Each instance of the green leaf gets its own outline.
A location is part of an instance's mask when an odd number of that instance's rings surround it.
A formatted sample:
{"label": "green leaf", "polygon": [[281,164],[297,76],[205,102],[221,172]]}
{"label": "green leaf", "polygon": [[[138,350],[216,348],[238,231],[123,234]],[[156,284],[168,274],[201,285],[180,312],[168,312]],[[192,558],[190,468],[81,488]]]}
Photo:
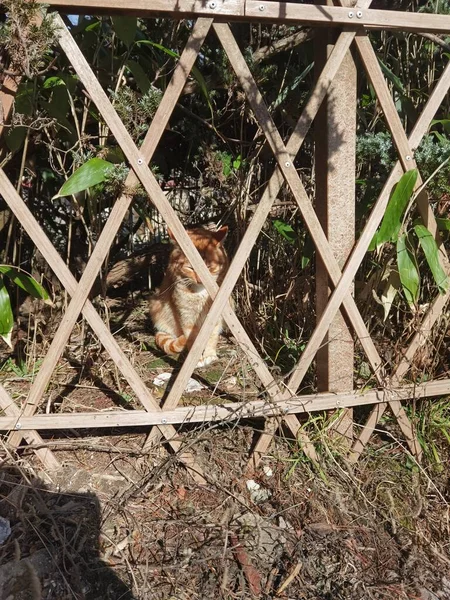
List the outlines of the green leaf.
{"label": "green leaf", "polygon": [[283,221],[279,220],[274,220],[273,224],[278,233],[291,244],[293,244],[296,238],[294,229],[287,223]]}
{"label": "green leaf", "polygon": [[391,271],[387,281],[380,299],[383,306],[384,314],[383,321],[386,321],[391,309],[396,296],[400,287],[400,281],[399,274],[395,271]]}
{"label": "green leaf", "polygon": [[7,343],[10,348],[12,348],[11,339],[11,333],[13,328],[14,320],[9,295],[7,290],[4,284],[3,278],[0,276],[0,337]]}
{"label": "green leaf", "polygon": [[431,122],[431,126],[439,124],[440,126],[441,124],[446,133],[450,133],[450,119],[436,119],[438,120],[434,120]]}
{"label": "green leaf", "polygon": [[222,157],[222,166],[223,174],[226,178],[230,175],[231,171],[231,164],[232,156],[229,154],[223,154]]}
{"label": "green leaf", "polygon": [[410,306],[414,306],[417,302],[419,296],[420,282],[420,278],[415,259],[413,254],[406,234],[402,234],[397,241],[397,262],[400,279],[407,302]]}
{"label": "green leaf", "polygon": [[402,82],[379,58],[378,60],[382,71],[388,80],[389,80],[393,83],[394,87],[401,95],[405,95],[405,90]]}
{"label": "green leaf", "polygon": [[134,41],[136,35],[137,29],[137,17],[124,17],[112,17],[112,21],[115,32],[120,40],[129,48]]}
{"label": "green leaf", "polygon": [[43,84],[43,88],[47,89],[56,87],[61,86],[66,86],[66,83],[61,77],[53,76],[46,79]]}
{"label": "green leaf", "polygon": [[315,247],[311,237],[307,233],[302,252],[301,263],[301,268],[304,269],[309,265],[312,260],[314,255]]}
{"label": "green leaf", "polygon": [[437,225],[439,230],[442,231],[450,231],[450,219],[440,218],[436,218]]}
{"label": "green leaf", "polygon": [[8,148],[13,152],[17,152],[22,147],[26,137],[27,133],[27,128],[23,126],[17,126],[9,129],[5,137],[5,141]]}
{"label": "green leaf", "polygon": [[135,79],[137,85],[142,93],[145,94],[148,92],[151,87],[151,81],[142,67],[139,63],[133,60],[129,60],[125,63]]}
{"label": "green leaf", "polygon": [[232,164],[234,169],[237,170],[239,170],[240,166],[241,166],[242,160],[240,153],[233,162]]}
{"label": "green leaf", "polygon": [[112,166],[112,163],[99,158],[92,158],[76,170],[63,185],[57,194],[52,198],[54,199],[65,196],[72,195],[85,190],[104,181],[107,170]]}
{"label": "green leaf", "polygon": [[418,174],[417,169],[413,169],[406,172],[401,178],[393,190],[381,225],[376,237],[376,243],[377,249],[384,243],[389,241],[396,242],[401,228],[402,220],[402,216],[407,206],[413,192],[417,180]]}
{"label": "green leaf", "polygon": [[51,304],[48,293],[38,281],[31,276],[16,268],[9,265],[0,265],[0,273],[5,275],[18,286],[35,298],[41,299]]}
{"label": "green leaf", "polygon": [[448,285],[448,278],[442,266],[439,255],[439,250],[435,238],[425,226],[420,224],[415,224],[414,230],[419,240],[419,242],[422,248],[436,284],[441,294],[443,294],[447,291]]}

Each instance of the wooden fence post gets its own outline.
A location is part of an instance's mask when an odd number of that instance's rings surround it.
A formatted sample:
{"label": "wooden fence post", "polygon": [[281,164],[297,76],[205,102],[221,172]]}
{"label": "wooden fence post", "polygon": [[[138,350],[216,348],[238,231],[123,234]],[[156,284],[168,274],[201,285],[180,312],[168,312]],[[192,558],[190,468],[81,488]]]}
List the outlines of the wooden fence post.
{"label": "wooden fence post", "polygon": [[[353,247],[355,236],[355,147],[356,125],[356,68],[350,49],[346,55],[324,101],[316,121],[315,136],[315,162],[316,210],[341,270]],[[318,390],[338,392],[353,390],[354,347],[352,335],[340,311],[333,321],[317,355]],[[318,256],[316,264],[316,303],[317,319],[324,312],[330,294],[328,271]],[[316,30],[315,45],[315,66],[319,75],[332,49],[335,36],[333,30]],[[353,418],[352,409],[347,409],[335,427],[350,444],[353,434],[352,428]]]}

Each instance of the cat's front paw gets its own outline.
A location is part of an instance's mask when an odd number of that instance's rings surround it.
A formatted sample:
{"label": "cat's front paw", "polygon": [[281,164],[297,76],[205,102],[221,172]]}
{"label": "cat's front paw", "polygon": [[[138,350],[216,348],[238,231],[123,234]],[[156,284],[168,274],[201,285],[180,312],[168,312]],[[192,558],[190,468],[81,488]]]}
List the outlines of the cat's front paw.
{"label": "cat's front paw", "polygon": [[213,354],[203,355],[202,359],[198,362],[197,367],[198,368],[204,367],[218,360],[217,354]]}

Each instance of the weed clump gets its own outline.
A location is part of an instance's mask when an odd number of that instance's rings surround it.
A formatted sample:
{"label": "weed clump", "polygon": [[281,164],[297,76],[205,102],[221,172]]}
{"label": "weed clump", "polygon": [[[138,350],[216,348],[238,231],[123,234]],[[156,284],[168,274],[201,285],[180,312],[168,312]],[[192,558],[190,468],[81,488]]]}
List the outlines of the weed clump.
{"label": "weed clump", "polygon": [[43,15],[41,5],[36,2],[29,2],[22,0],[5,0],[3,3],[6,19],[0,26],[0,43],[8,52],[11,71],[24,75],[28,78],[32,78],[45,68],[45,58],[51,51],[51,47],[55,43],[57,29],[52,15]]}

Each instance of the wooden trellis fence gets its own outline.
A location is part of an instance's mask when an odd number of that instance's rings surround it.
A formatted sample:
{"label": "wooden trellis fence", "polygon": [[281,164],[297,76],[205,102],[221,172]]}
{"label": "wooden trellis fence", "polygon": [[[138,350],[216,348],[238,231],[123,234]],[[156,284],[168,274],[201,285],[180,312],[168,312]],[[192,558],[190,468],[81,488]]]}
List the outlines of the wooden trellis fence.
{"label": "wooden trellis fence", "polygon": [[[4,387],[0,387],[0,406],[6,415],[0,418],[0,430],[9,431],[9,443],[16,448],[24,438],[30,444],[42,443],[38,430],[141,426],[153,426],[146,442],[147,447],[164,439],[175,452],[182,452],[182,442],[174,425],[264,416],[265,428],[253,450],[250,465],[253,469],[268,449],[275,432],[283,422],[313,460],[315,456],[314,447],[302,429],[297,415],[308,412],[373,404],[369,418],[350,449],[350,460],[357,460],[387,407],[397,420],[412,452],[420,459],[420,447],[401,401],[450,393],[450,378],[413,385],[401,385],[416,352],[427,340],[450,295],[450,291],[435,298],[395,371],[388,374],[352,296],[352,282],[383,216],[393,186],[406,170],[416,168],[414,153],[450,86],[450,65],[446,67],[408,138],[402,125],[367,32],[373,28],[450,34],[450,16],[374,10],[370,9],[371,0],[336,2],[334,6],[259,0],[45,0],[51,8],[71,14],[79,12],[134,14],[149,17],[162,14],[173,19],[196,18],[191,34],[141,148],[137,148],[62,19],[57,15],[59,43],[132,167],[126,183],[130,186],[140,181],[214,300],[208,315],[164,403],[160,405],[138,375],[87,297],[130,205],[131,198],[123,195],[116,201],[83,274],[78,283],[5,174],[0,169],[0,193],[72,298],[24,404],[18,408]],[[220,289],[218,288],[148,166],[210,28],[216,32],[277,163]],[[325,230],[294,166],[294,160],[320,108],[331,94],[344,93],[338,84],[344,79],[347,89],[352,78],[350,47],[355,46],[376,94],[398,153],[398,161],[392,170],[358,240],[345,254]],[[276,380],[227,302],[283,184],[289,187],[312,237],[322,264],[323,306],[315,329],[287,384]],[[302,24],[334,28],[338,33],[289,141],[283,142],[227,22],[231,20]],[[81,311],[141,403],[144,410],[50,415],[35,414]],[[265,389],[265,398],[257,401],[191,407],[177,406],[208,339],[212,327],[221,313]],[[378,383],[377,390],[355,391],[351,380],[343,390],[329,379],[320,381],[322,393],[302,395],[297,393],[306,373],[333,324],[337,322],[341,306],[366,355]],[[417,209],[439,244],[446,270],[450,273],[448,262],[425,188],[417,195]],[[344,352],[339,343],[328,346],[328,365],[344,355],[352,373],[353,349]],[[198,482],[205,479],[192,450],[180,456]],[[328,183],[328,192],[342,188],[344,181],[354,183],[354,166],[344,174],[341,163],[340,180]],[[49,449],[39,449],[36,453],[49,469],[59,464]],[[8,114],[8,94],[1,93],[4,115]],[[337,153],[345,154],[345,140]],[[326,210],[332,209],[329,196]],[[328,296],[329,282],[334,291]]]}

